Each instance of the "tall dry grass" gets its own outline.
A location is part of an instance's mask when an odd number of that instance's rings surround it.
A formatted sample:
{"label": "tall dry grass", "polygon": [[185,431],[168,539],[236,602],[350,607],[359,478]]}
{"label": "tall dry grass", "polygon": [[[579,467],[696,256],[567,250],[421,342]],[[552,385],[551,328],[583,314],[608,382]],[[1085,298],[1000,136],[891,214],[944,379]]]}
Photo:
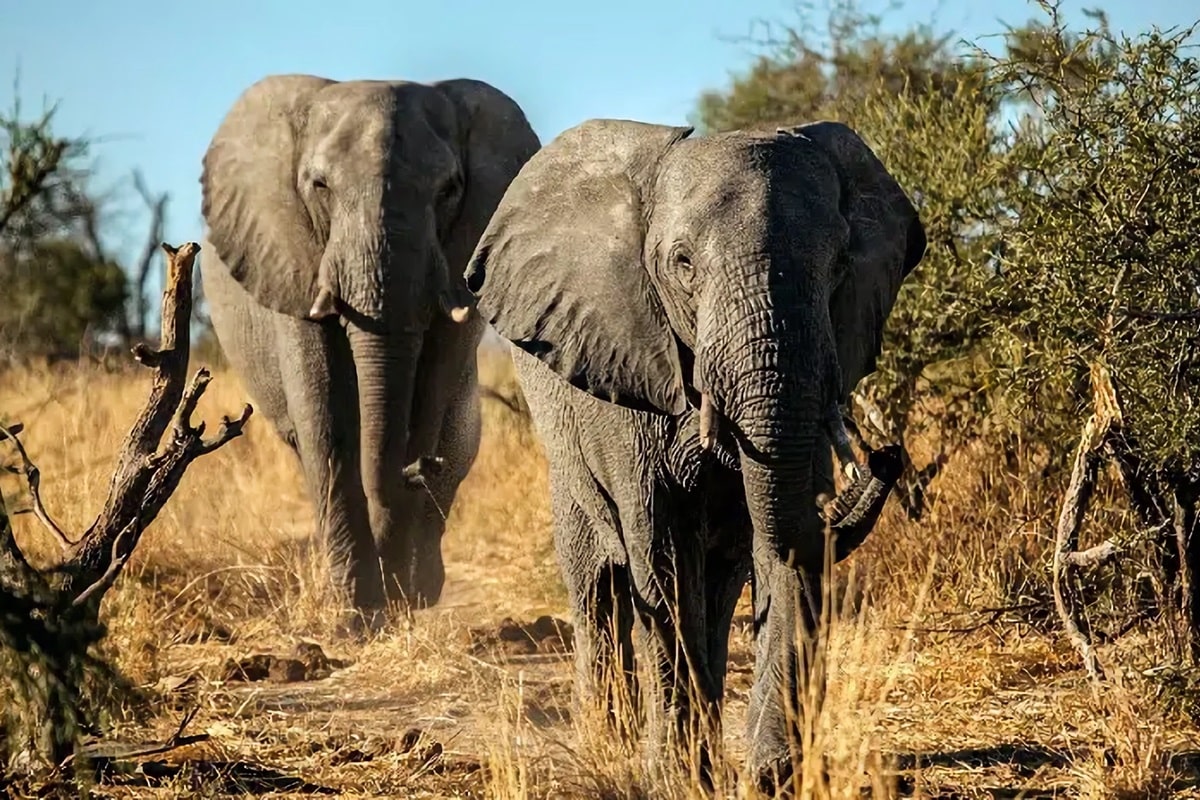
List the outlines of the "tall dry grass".
{"label": "tall dry grass", "polygon": [[[586,717],[571,714],[571,659],[542,653],[497,658],[475,645],[507,617],[524,621],[568,614],[552,551],[545,461],[528,419],[491,396],[484,400],[484,440],[475,466],[460,492],[444,541],[447,581],[444,599],[435,609],[397,616],[382,635],[359,645],[336,637],[334,607],[319,555],[309,548],[312,520],[295,459],[262,417],[252,419],[244,438],[195,463],[105,603],[106,654],[158,700],[151,709],[115,718],[117,733],[171,728],[186,704],[199,703],[198,722],[213,738],[188,756],[254,761],[353,794],[373,796],[604,797],[693,797],[701,792],[687,763],[674,776],[651,772],[638,750]],[[931,488],[926,518],[911,523],[892,502],[868,544],[834,575],[828,621],[827,700],[804,734],[812,754],[799,771],[800,797],[931,796],[950,787],[961,796],[983,795],[1000,786],[1093,797],[1166,797],[1188,783],[1186,754],[1200,743],[1190,710],[1190,678],[1179,670],[1142,673],[1176,658],[1170,626],[1148,623],[1101,647],[1113,685],[1092,687],[1047,612],[1046,556],[1059,480],[1026,444],[1006,458],[980,444],[957,453]],[[106,492],[111,462],[150,385],[146,374],[83,365],[0,374],[0,417],[25,422],[27,448],[42,470],[44,497],[65,528],[82,530]],[[753,664],[745,597],[732,636],[725,722],[726,753],[717,768],[721,796],[755,796],[738,773],[742,727]],[[323,679],[298,683],[241,683],[225,680],[224,661],[254,653],[283,653],[304,640],[353,663]],[[219,370],[197,414],[210,419],[237,410],[247,397],[233,374]],[[481,380],[502,397],[517,391],[510,363],[502,351],[482,350]],[[21,515],[16,534],[27,549],[49,560],[54,552],[29,515]],[[1128,523],[1111,492],[1102,494],[1093,537]],[[193,774],[154,790],[179,795],[216,790]],[[411,727],[438,744],[441,753],[396,744]],[[1097,609],[1133,596],[1117,582]],[[20,486],[8,475],[0,487],[12,499]]]}

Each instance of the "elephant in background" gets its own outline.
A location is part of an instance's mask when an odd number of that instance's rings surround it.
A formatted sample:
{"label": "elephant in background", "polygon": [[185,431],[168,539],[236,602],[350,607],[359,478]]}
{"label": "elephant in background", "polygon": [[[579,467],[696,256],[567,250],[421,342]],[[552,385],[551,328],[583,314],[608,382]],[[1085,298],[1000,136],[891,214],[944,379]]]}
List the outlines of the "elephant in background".
{"label": "elephant in background", "polygon": [[445,582],[440,537],[458,486],[475,459],[481,434],[475,351],[486,325],[471,309],[461,274],[482,231],[510,181],[541,143],[513,99],[486,83],[465,78],[429,84],[364,80],[340,82],[310,75],[269,75],[239,96],[214,135],[202,162],[203,213],[207,229],[202,272],[214,327],[223,350],[263,412],[298,455],[336,582],[359,613],[356,620],[378,624],[388,601],[436,604]]}
{"label": "elephant in background", "polygon": [[[869,534],[903,465],[899,446],[883,448],[858,465],[844,425],[843,407],[860,378],[874,370],[884,327],[902,281],[923,258],[927,240],[916,209],[862,139],[846,125],[824,121],[770,134],[737,132],[690,139],[691,128],[599,119],[579,124],[542,147],[511,184],[479,243],[464,277],[483,314],[510,343],[518,375],[549,459],[556,550],[576,621],[579,694],[609,708],[614,700],[603,674],[625,675],[623,690],[635,691],[632,633],[639,626],[654,688],[646,703],[654,751],[700,733],[703,758],[717,743],[732,614],[747,579],[752,583],[756,660],[747,731],[749,768],[769,786],[785,780],[795,766],[798,714],[797,697],[822,695],[823,682],[808,683],[818,632],[828,537],[834,539],[834,560],[843,558]],[[850,480],[833,502],[835,454]]]}

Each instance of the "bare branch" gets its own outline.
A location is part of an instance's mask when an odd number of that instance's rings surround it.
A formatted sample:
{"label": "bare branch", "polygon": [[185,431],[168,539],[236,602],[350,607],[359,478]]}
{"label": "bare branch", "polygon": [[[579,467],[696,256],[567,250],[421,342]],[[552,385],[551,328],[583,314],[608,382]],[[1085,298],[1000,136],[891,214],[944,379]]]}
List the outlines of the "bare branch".
{"label": "bare branch", "polygon": [[247,405],[238,419],[224,418],[218,434],[210,439],[204,439],[205,424],[190,421],[212,375],[203,367],[188,381],[189,329],[193,263],[200,246],[191,242],[177,248],[161,244],[169,262],[163,296],[161,344],[156,351],[142,344],[133,348],[134,358],[154,370],[154,379],[149,398],[127,436],[102,511],[78,545],[71,550],[70,594],[87,599],[99,598],[114,579],[137,544],[143,531],[153,522],[178,485],[191,462],[240,435],[253,410]]}
{"label": "bare branch", "polygon": [[75,607],[83,606],[93,598],[101,596],[115,581],[131,554],[133,549],[130,544],[135,537],[135,532],[141,521],[135,518],[114,539],[109,564],[104,573],[90,585],[76,596],[72,602]]}
{"label": "bare branch", "polygon": [[165,193],[155,195],[150,192],[140,171],[135,170],[133,177],[134,187],[151,213],[146,241],[134,271],[135,279],[135,319],[131,334],[138,338],[146,336],[146,319],[149,313],[149,299],[146,295],[146,286],[156,253],[163,238],[163,231],[169,195]]}
{"label": "bare branch", "polygon": [[1200,319],[1200,309],[1195,309],[1179,312],[1159,312],[1126,308],[1120,308],[1119,313],[1130,318],[1166,322],[1189,321]]}
{"label": "bare branch", "polygon": [[0,441],[8,440],[13,443],[22,463],[15,471],[24,477],[28,486],[34,515],[55,538],[63,550],[67,551],[76,544],[64,532],[47,511],[40,495],[40,471],[32,461],[17,434],[21,429],[21,425],[7,428],[0,426]]}
{"label": "bare branch", "polygon": [[1077,567],[1105,562],[1117,556],[1115,545],[1109,542],[1080,554],[1078,550],[1079,532],[1094,488],[1102,453],[1106,448],[1111,432],[1122,423],[1122,411],[1110,373],[1102,362],[1094,362],[1091,366],[1094,411],[1084,425],[1076,451],[1070,480],[1060,508],[1053,559],[1053,590],[1055,606],[1068,637],[1080,653],[1089,674],[1094,680],[1103,680],[1104,673],[1092,646],[1090,627],[1082,615],[1078,588],[1074,585]]}
{"label": "bare branch", "polygon": [[210,453],[220,448],[233,439],[241,435],[245,425],[253,413],[253,407],[249,404],[245,404],[239,417],[235,419],[226,416],[222,417],[222,422],[217,434],[202,441],[198,455]]}
{"label": "bare branch", "polygon": [[1121,555],[1121,549],[1114,540],[1108,540],[1085,551],[1070,552],[1066,557],[1067,562],[1073,567],[1087,569],[1093,569],[1108,564]]}

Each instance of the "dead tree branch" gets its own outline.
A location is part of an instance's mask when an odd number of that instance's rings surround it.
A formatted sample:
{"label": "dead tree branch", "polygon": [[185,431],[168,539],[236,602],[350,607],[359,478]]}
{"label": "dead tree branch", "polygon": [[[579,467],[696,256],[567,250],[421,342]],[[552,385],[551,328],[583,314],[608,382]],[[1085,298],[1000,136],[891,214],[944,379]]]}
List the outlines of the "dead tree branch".
{"label": "dead tree branch", "polygon": [[59,525],[55,522],[46,509],[40,495],[40,471],[29,457],[26,449],[16,434],[20,432],[21,426],[6,428],[0,425],[0,441],[12,441],[20,460],[20,465],[10,469],[16,474],[23,476],[28,486],[34,515],[55,538],[65,552],[76,544],[67,536]]}
{"label": "dead tree branch", "polygon": [[1056,542],[1053,559],[1053,592],[1056,609],[1069,639],[1080,653],[1089,674],[1093,679],[1102,680],[1105,676],[1093,649],[1090,627],[1083,614],[1077,572],[1079,568],[1109,561],[1116,557],[1116,547],[1111,541],[1082,553],[1078,551],[1079,533],[1094,487],[1103,452],[1112,430],[1121,425],[1122,417],[1119,402],[1107,368],[1102,363],[1094,363],[1091,370],[1094,410],[1085,424],[1076,450],[1070,481],[1061,506],[1056,531]]}
{"label": "dead tree branch", "polygon": [[180,482],[187,467],[195,459],[214,450],[240,434],[253,409],[247,404],[238,419],[224,418],[220,434],[213,439],[203,439],[204,425],[192,426],[191,415],[212,377],[206,368],[199,369],[189,383],[186,375],[189,357],[193,262],[200,246],[190,242],[177,249],[163,243],[168,262],[162,308],[161,343],[156,351],[142,344],[133,349],[136,360],[155,371],[150,396],[125,440],[102,512],[69,556],[75,567],[69,593],[77,598],[104,577],[113,564],[123,564],[137,545],[143,531],[150,525]]}
{"label": "dead tree branch", "polygon": [[57,588],[71,607],[89,606],[94,616],[100,600],[115,581],[145,532],[173,493],[193,460],[214,451],[241,434],[253,411],[247,404],[237,418],[224,417],[216,436],[205,437],[205,423],[192,424],[192,416],[212,376],[202,366],[189,381],[187,375],[189,355],[193,265],[200,246],[192,241],[178,248],[162,243],[168,262],[162,302],[162,335],[158,350],[141,344],[132,349],[135,359],[155,372],[149,397],[124,441],[102,510],[80,539],[73,542],[51,518],[40,498],[40,477],[17,433],[9,429],[0,433],[0,440],[12,441],[22,462],[17,471],[28,483],[36,515],[63,546],[66,556],[55,572],[59,579]]}
{"label": "dead tree branch", "polygon": [[[178,248],[162,244],[168,262],[162,301],[162,332],[160,348],[134,347],[134,357],[154,372],[150,395],[123,443],[102,509],[83,535],[73,542],[47,512],[40,495],[40,475],[21,440],[21,425],[0,428],[0,442],[9,443],[18,454],[18,465],[10,470],[27,482],[36,516],[65,549],[59,565],[42,571],[29,564],[15,538],[0,496],[0,644],[26,650],[29,659],[41,659],[31,674],[51,676],[36,702],[34,749],[51,765],[64,765],[73,751],[81,701],[81,665],[88,662],[91,645],[104,634],[97,622],[100,604],[129,561],[142,536],[175,491],[190,463],[240,436],[253,411],[247,404],[237,418],[224,417],[216,435],[205,437],[205,424],[191,422],[195,409],[212,377],[203,366],[188,380],[193,265],[199,246],[191,241]],[[182,728],[174,739],[181,742]]]}

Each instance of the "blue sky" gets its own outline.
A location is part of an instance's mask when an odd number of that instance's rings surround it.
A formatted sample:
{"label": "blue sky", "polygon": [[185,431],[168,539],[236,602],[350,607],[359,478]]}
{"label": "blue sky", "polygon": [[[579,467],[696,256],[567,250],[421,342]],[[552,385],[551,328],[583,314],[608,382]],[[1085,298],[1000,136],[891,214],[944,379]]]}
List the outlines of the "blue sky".
{"label": "blue sky", "polygon": [[[91,152],[100,188],[118,188],[138,166],[152,190],[171,192],[167,237],[172,242],[201,238],[199,160],[224,112],[245,87],[270,72],[308,72],[339,79],[392,77],[416,80],[469,77],[490,81],[520,102],[543,142],[583,119],[600,116],[670,123],[685,123],[703,89],[722,86],[753,58],[754,48],[735,39],[757,31],[755,20],[795,23],[797,0],[508,0],[212,0],[170,3],[147,0],[0,0],[0,108],[12,108],[14,75],[20,70],[20,93],[26,116],[41,111],[44,100],[58,101],[57,130],[64,135],[88,135],[99,140]],[[1026,0],[907,0],[902,9],[888,13],[888,27],[931,21],[969,38],[1001,31],[1003,23],[1021,23],[1036,11]],[[1105,5],[1116,28],[1130,31],[1190,23],[1200,12],[1177,0],[1113,0]],[[107,230],[110,247],[131,254],[140,248],[145,220],[135,194],[125,191]],[[1098,2],[1065,4],[1071,16]],[[885,9],[883,0],[864,0],[864,8]]]}

